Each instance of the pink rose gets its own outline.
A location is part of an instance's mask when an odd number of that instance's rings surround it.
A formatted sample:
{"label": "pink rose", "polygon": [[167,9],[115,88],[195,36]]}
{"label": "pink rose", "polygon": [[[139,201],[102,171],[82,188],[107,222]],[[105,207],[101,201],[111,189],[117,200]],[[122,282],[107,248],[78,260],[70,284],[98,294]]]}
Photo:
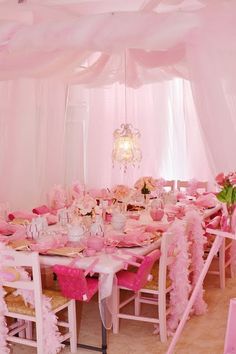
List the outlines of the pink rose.
{"label": "pink rose", "polygon": [[225,178],[224,173],[219,173],[215,178],[216,181],[218,185],[219,185],[223,186],[225,182]]}
{"label": "pink rose", "polygon": [[229,175],[229,179],[230,183],[234,186],[236,185],[236,173],[235,172]]}

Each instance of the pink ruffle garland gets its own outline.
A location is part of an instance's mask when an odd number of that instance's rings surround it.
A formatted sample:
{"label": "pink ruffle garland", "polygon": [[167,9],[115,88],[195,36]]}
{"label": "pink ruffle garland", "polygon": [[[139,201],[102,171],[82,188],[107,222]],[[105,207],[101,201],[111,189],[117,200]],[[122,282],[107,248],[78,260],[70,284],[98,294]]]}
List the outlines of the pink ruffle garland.
{"label": "pink ruffle garland", "polygon": [[8,330],[5,318],[5,316],[4,316],[6,312],[7,311],[6,306],[4,299],[5,292],[1,284],[0,285],[0,353],[2,354],[6,354],[10,353],[10,349],[8,348],[6,339],[7,337]]}
{"label": "pink ruffle garland", "polygon": [[[43,326],[44,350],[44,354],[54,354],[59,353],[64,346],[61,342],[62,337],[58,329],[57,322],[57,317],[51,309],[51,301],[47,296],[43,295],[42,307],[44,327]],[[23,298],[26,304],[30,304],[33,308],[35,306],[34,297],[33,291],[29,290],[23,290],[19,289],[13,293],[16,295],[21,295]],[[21,279],[30,280],[28,273],[22,268],[17,270],[21,273]]]}
{"label": "pink ruffle garland", "polygon": [[[44,354],[55,354],[59,353],[64,346],[61,342],[62,338],[57,326],[57,317],[51,309],[51,302],[49,298],[43,295],[43,309],[42,307],[43,314],[44,328],[43,332],[44,340]],[[7,341],[6,341],[8,330],[5,319],[6,307],[5,303],[4,298],[5,293],[1,284],[1,278],[0,281],[0,354],[6,354],[11,353],[7,345]],[[21,295],[26,303],[34,307],[34,296],[33,291],[24,289],[17,289],[14,293],[14,295]],[[17,267],[17,270],[20,275],[20,278],[25,281],[30,280],[29,274],[21,267]],[[0,243],[0,250],[7,247],[2,243]],[[3,264],[3,260],[0,253],[0,264]]]}
{"label": "pink ruffle garland", "polygon": [[170,293],[170,316],[167,322],[168,332],[169,334],[173,334],[178,325],[178,324],[187,305],[189,295],[191,288],[189,281],[189,255],[188,257],[189,244],[186,236],[185,223],[180,220],[176,220],[169,229],[170,232],[174,234],[173,244],[175,248],[176,257],[174,262],[170,264],[169,269],[169,276],[172,282],[172,289]]}
{"label": "pink ruffle garland", "polygon": [[[188,240],[190,241],[191,271],[192,269],[192,288],[194,288],[196,284],[204,265],[204,258],[203,260],[204,252],[204,245],[206,242],[206,238],[204,235],[204,231],[202,225],[202,218],[197,211],[193,209],[186,213],[187,229]],[[206,313],[207,305],[204,300],[203,297],[204,290],[202,285],[195,302],[193,306],[193,310],[196,315],[200,315]]]}

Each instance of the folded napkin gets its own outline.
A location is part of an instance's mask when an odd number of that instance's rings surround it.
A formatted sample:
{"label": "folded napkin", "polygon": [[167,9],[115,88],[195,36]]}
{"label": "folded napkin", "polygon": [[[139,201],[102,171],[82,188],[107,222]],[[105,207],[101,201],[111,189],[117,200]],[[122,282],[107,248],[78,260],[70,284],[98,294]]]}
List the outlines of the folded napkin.
{"label": "folded napkin", "polygon": [[48,213],[49,214],[45,214],[45,216],[47,220],[48,225],[52,225],[57,223],[58,221],[58,217],[55,215]]}
{"label": "folded napkin", "polygon": [[40,205],[42,206],[39,206],[33,209],[32,211],[34,214],[41,215],[45,214],[50,213],[50,209],[45,205]]}
{"label": "folded napkin", "polygon": [[167,215],[167,216],[172,217],[182,218],[185,214],[185,210],[184,206],[180,205],[171,205],[169,204],[165,206],[164,210]]}
{"label": "folded napkin", "polygon": [[35,214],[23,211],[15,211],[8,214],[9,221],[10,219],[11,221],[15,219],[15,218],[18,219],[22,219],[30,221],[34,218],[35,218]]}
{"label": "folded napkin", "polygon": [[167,231],[167,230],[169,226],[169,224],[168,223],[156,222],[154,224],[154,222],[151,224],[146,226],[146,227],[145,231],[148,232],[154,233],[155,232],[159,232],[157,231],[163,232]]}
{"label": "folded napkin", "polygon": [[212,229],[216,229],[220,227],[221,221],[221,216],[217,216],[213,218],[206,226],[208,228]]}
{"label": "folded napkin", "polygon": [[60,234],[56,233],[53,235],[48,235],[38,239],[36,243],[31,244],[30,247],[33,251],[42,252],[44,253],[51,249],[60,248],[60,247],[64,247],[68,241],[68,236],[64,234]]}
{"label": "folded napkin", "polygon": [[106,234],[106,245],[110,245],[114,246],[125,247],[140,246],[144,245],[152,240],[153,236],[153,235],[148,232],[144,232],[143,230],[139,231],[137,230],[129,231],[127,234],[115,232],[112,230],[107,233]]}
{"label": "folded napkin", "polygon": [[216,206],[218,202],[217,203],[217,199],[215,195],[216,194],[210,193],[206,194],[204,194],[199,196],[196,200],[195,203],[198,207],[211,208]]}
{"label": "folded napkin", "polygon": [[17,230],[23,230],[21,229],[25,230],[24,226],[20,225],[14,225],[2,220],[0,220],[0,233],[6,236],[14,234]]}

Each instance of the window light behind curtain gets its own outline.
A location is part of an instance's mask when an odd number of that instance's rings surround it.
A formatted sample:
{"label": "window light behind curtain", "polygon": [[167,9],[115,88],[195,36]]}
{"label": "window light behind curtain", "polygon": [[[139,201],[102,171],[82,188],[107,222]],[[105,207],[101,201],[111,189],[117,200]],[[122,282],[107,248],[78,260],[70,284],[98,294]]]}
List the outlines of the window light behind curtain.
{"label": "window light behind curtain", "polygon": [[143,154],[143,159],[139,168],[134,169],[130,168],[126,174],[118,168],[112,169],[112,161],[111,157],[113,133],[114,129],[122,123],[124,114],[124,86],[117,83],[110,86],[88,89],[81,86],[73,86],[70,90],[67,112],[67,158],[66,183],[70,183],[75,180],[79,180],[93,187],[110,186],[117,183],[125,183],[132,184],[140,175],[150,175],[167,179],[189,179],[194,177],[206,180],[210,174],[197,119],[189,83],[181,79],[176,79],[169,81],[145,85],[137,89],[127,88],[127,110],[130,123],[141,131],[141,147]]}

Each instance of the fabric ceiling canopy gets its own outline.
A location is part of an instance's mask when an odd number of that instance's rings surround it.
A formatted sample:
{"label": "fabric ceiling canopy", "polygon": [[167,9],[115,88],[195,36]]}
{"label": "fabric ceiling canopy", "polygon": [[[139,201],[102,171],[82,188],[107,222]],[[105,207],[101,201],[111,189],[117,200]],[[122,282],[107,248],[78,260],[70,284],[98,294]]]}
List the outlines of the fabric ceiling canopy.
{"label": "fabric ceiling canopy", "polygon": [[191,79],[187,51],[208,33],[214,31],[216,36],[221,35],[224,27],[224,34],[232,26],[236,11],[236,5],[234,1],[159,0],[105,1],[81,1],[74,3],[66,1],[42,1],[28,0],[19,4],[14,1],[5,1],[0,4],[0,80],[7,80],[22,77],[41,77],[60,76],[68,83],[80,83],[95,86],[109,84],[117,81],[121,83],[124,79],[121,56],[127,51],[127,59],[128,76],[126,84],[133,87],[139,86],[145,83],[165,80],[177,76]]}

